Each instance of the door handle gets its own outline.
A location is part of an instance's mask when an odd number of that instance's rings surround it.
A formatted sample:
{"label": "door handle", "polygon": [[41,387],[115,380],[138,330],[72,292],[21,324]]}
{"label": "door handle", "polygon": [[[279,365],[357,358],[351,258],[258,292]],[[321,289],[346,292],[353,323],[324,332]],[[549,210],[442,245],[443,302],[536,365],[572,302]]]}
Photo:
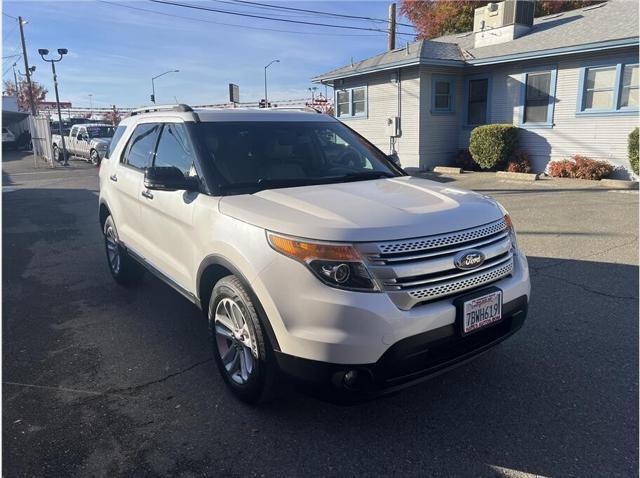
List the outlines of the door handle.
{"label": "door handle", "polygon": [[153,199],[153,194],[147,190],[143,190],[141,194],[142,196],[148,199]]}
{"label": "door handle", "polygon": [[114,174],[109,177],[109,179],[112,181],[117,182],[118,180],[116,175]]}

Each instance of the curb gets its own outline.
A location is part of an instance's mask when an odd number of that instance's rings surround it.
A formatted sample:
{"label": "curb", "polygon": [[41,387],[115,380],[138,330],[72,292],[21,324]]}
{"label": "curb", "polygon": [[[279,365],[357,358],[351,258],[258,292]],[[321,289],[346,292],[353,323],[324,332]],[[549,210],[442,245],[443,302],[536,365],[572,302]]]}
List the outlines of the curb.
{"label": "curb", "polygon": [[606,187],[610,189],[621,189],[634,190],[638,190],[639,183],[636,181],[623,180],[607,179],[603,179],[598,183],[602,186]]}
{"label": "curb", "polygon": [[462,174],[463,172],[462,168],[455,167],[437,166],[433,168],[433,172],[435,173],[448,174]]}
{"label": "curb", "polygon": [[496,177],[500,178],[511,179],[521,180],[528,181],[535,181],[539,179],[539,174],[527,173],[523,173],[503,171],[496,172]]}

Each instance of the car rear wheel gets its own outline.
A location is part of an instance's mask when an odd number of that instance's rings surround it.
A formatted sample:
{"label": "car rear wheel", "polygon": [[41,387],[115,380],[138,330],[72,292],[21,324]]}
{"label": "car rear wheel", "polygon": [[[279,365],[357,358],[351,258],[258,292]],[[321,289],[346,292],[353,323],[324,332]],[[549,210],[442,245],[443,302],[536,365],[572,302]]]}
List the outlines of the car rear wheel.
{"label": "car rear wheel", "polygon": [[229,275],[219,280],[213,288],[208,313],[214,357],[225,382],[237,398],[247,403],[255,403],[268,400],[274,397],[278,389],[279,374],[273,353],[249,293],[237,276]]}
{"label": "car rear wheel", "polygon": [[95,149],[90,151],[90,162],[94,165],[99,166],[100,162],[100,158],[98,153]]}
{"label": "car rear wheel", "polygon": [[53,149],[53,160],[58,161],[56,162],[61,162],[62,160],[61,156],[61,152],[58,146],[54,144]]}
{"label": "car rear wheel", "polygon": [[123,285],[129,285],[138,281],[141,277],[143,273],[142,267],[132,259],[124,248],[120,245],[115,225],[111,216],[108,216],[104,225],[105,249],[109,267],[111,274],[117,283]]}

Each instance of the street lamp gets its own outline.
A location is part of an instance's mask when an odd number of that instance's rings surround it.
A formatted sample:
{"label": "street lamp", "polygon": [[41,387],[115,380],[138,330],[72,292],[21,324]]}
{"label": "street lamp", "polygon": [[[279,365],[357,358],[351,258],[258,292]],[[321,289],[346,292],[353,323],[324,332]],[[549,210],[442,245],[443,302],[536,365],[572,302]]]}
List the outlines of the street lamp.
{"label": "street lamp", "polygon": [[272,65],[274,63],[278,63],[281,61],[278,59],[274,59],[268,64],[264,67],[264,82],[265,102],[265,107],[267,107],[267,109],[269,105],[268,101],[267,88],[267,71],[268,67]]}
{"label": "street lamp", "polygon": [[63,166],[69,166],[67,155],[65,140],[63,133],[61,111],[59,97],[57,78],[55,67],[55,63],[61,61],[64,55],[68,54],[68,49],[60,48],[56,50],[60,57],[56,59],[49,59],[45,58],[49,53],[49,49],[39,49],[38,52],[44,61],[51,63],[54,82],[54,86],[56,98],[56,102],[58,114],[59,126],[59,135],[60,133],[63,152]]}
{"label": "street lamp", "polygon": [[307,89],[311,92],[312,104],[315,102],[315,92],[318,88],[314,86],[315,87],[310,87]]}
{"label": "street lamp", "polygon": [[154,80],[160,77],[170,73],[176,73],[180,71],[176,69],[177,70],[170,70],[163,73],[154,77],[153,76],[151,80],[152,82],[152,87],[151,102],[155,104],[156,103],[155,98],[155,89]]}

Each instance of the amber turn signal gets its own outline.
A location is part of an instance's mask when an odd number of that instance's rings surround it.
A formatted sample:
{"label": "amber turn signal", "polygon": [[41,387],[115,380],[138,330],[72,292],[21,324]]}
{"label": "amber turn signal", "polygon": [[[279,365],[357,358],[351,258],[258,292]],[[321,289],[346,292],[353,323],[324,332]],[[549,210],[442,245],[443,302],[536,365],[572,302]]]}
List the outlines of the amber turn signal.
{"label": "amber turn signal", "polygon": [[299,240],[268,233],[267,235],[269,243],[276,251],[304,262],[308,262],[315,259],[342,261],[360,261],[361,258],[355,249],[349,245],[344,245],[304,242]]}

